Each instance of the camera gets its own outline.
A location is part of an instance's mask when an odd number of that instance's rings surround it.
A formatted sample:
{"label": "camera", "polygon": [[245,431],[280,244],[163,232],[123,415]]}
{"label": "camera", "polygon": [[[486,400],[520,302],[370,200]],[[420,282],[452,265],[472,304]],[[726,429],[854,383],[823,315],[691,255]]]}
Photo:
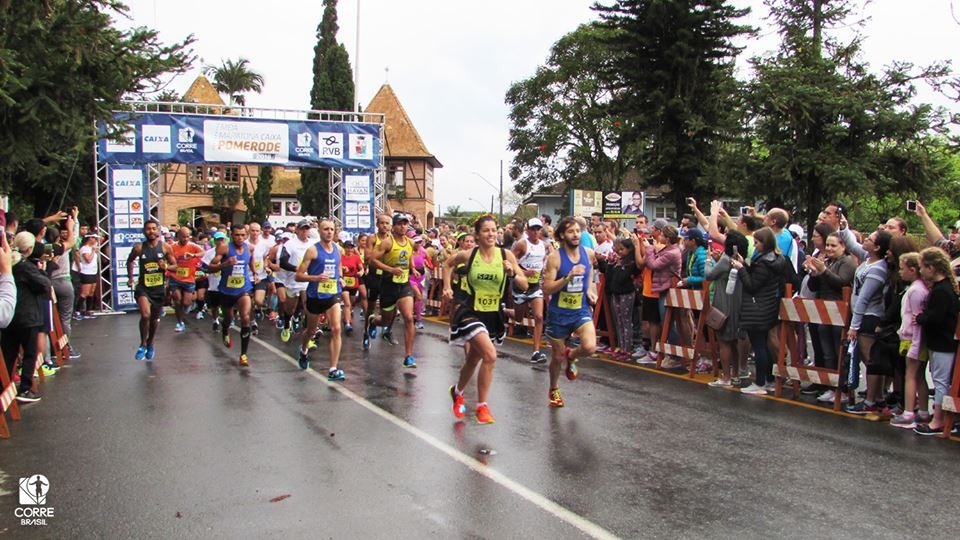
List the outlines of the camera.
{"label": "camera", "polygon": [[694,203],[694,199],[690,197],[687,197],[685,200],[687,205],[692,207]]}
{"label": "camera", "polygon": [[916,212],[917,210],[917,201],[915,200],[907,200],[906,203],[906,210],[909,212]]}
{"label": "camera", "polygon": [[748,215],[749,213],[750,207],[748,206],[741,206],[739,210],[740,215]]}

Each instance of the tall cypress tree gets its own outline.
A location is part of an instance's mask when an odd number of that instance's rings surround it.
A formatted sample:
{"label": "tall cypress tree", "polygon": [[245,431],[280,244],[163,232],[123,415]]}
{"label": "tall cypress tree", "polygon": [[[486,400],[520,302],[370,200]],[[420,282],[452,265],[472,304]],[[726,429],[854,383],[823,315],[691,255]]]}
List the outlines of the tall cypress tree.
{"label": "tall cypress tree", "polygon": [[733,39],[752,30],[734,22],[749,10],[733,8],[726,0],[617,0],[608,5],[594,4],[603,25],[612,31],[605,41],[614,53],[605,71],[614,93],[611,105],[613,114],[622,118],[625,137],[631,141],[634,164],[648,186],[665,186],[678,209],[685,208],[684,198],[691,194],[709,195],[717,191],[716,176],[722,148],[737,131],[739,86],[733,76],[733,63],[740,50],[731,43]]}
{"label": "tall cypress tree", "polygon": [[[337,0],[324,0],[324,10],[322,19],[317,28],[317,42],[314,48],[313,75],[313,85],[310,92],[311,108],[317,110],[329,110],[352,111],[354,107],[354,88],[348,52],[344,46],[335,40],[339,28],[337,22]],[[324,217],[329,211],[328,199],[330,171],[326,169],[301,169],[301,186],[296,193],[305,213]]]}

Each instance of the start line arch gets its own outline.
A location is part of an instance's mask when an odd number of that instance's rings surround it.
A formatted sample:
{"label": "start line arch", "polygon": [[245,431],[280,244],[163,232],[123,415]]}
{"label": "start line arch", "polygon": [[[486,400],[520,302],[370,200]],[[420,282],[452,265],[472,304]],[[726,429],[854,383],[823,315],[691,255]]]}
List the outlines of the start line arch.
{"label": "start line arch", "polygon": [[160,182],[167,164],[220,164],[309,168],[326,168],[330,170],[329,205],[331,216],[344,230],[355,233],[373,230],[375,215],[386,209],[384,152],[384,114],[376,113],[258,108],[173,102],[124,101],[127,111],[114,111],[115,125],[98,125],[99,136],[94,153],[97,228],[108,233],[106,241],[101,245],[102,260],[109,261],[100,267],[101,309],[111,311],[137,309],[132,290],[127,287],[126,259],[133,246],[142,239],[142,224],[152,216],[157,217],[161,194]]}

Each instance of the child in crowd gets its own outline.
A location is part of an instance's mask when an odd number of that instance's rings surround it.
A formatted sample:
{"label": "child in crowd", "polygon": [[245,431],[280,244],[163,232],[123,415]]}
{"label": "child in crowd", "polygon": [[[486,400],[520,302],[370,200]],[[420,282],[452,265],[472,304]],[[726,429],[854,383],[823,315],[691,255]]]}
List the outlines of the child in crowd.
{"label": "child in crowd", "polygon": [[[926,282],[920,278],[920,253],[904,253],[899,260],[899,273],[903,282],[910,284],[901,301],[901,325],[898,332],[901,353],[906,355],[906,374],[904,387],[905,399],[904,412],[891,419],[891,424],[897,427],[914,428],[917,422],[929,422],[928,401],[928,387],[925,376],[928,352],[921,342],[922,332],[915,318],[923,311],[929,292]],[[919,409],[918,414],[914,412],[915,408]]]}
{"label": "child in crowd", "polygon": [[616,257],[611,257],[611,260],[599,259],[599,265],[605,276],[604,282],[607,294],[610,299],[618,347],[609,354],[612,359],[622,361],[629,361],[633,352],[633,311],[636,292],[633,282],[633,278],[640,273],[635,258],[635,248],[633,240],[629,238],[617,238],[614,245]]}

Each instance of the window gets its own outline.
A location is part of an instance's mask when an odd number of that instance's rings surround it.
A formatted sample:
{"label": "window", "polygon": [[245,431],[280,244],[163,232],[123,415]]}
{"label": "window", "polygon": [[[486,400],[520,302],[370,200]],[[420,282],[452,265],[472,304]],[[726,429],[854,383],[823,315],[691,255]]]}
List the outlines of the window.
{"label": "window", "polygon": [[240,179],[240,166],[236,165],[225,165],[221,167],[222,169],[222,178],[224,182],[239,183]]}
{"label": "window", "polygon": [[392,171],[393,183],[395,187],[402,188],[404,187],[404,173],[403,166],[396,166]]}
{"label": "window", "polygon": [[283,201],[271,201],[271,215],[282,215]]}
{"label": "window", "polygon": [[676,213],[675,209],[665,206],[656,206],[654,213],[654,218],[661,218],[671,220],[676,220]]}

